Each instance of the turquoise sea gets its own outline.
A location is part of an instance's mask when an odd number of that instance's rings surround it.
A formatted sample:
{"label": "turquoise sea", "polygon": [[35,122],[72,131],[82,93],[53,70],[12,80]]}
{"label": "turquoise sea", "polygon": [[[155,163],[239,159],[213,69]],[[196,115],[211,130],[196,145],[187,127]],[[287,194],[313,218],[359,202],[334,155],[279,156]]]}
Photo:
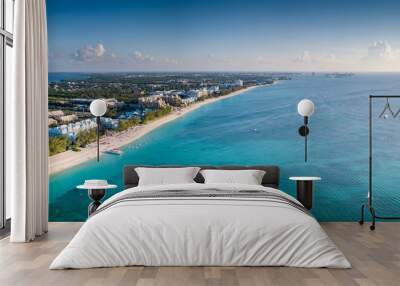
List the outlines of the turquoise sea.
{"label": "turquoise sea", "polygon": [[48,79],[49,83],[56,83],[60,82],[64,80],[66,81],[71,80],[80,80],[88,78],[90,74],[89,73],[85,73],[67,72],[52,72],[48,74]]}
{"label": "turquoise sea", "polygon": [[[322,181],[316,184],[313,213],[320,221],[353,221],[359,219],[359,209],[366,196],[368,176],[368,94],[400,94],[400,74],[360,74],[352,77],[338,78],[330,78],[323,76],[300,75],[269,87],[260,87],[237,96],[204,106],[193,112],[150,133],[139,140],[123,148],[124,156],[103,155],[99,164],[94,160],[50,177],[50,221],[82,221],[86,219],[89,200],[85,191],[79,191],[74,188],[86,179],[105,179],[122,187],[122,169],[125,164],[179,164],[186,165],[209,164],[221,165],[228,164],[248,165],[253,164],[278,164],[281,168],[281,189],[291,194],[295,193],[295,184],[288,180],[288,176],[307,175],[322,176]],[[380,215],[394,215],[400,211],[400,119],[376,119],[374,135],[375,177],[375,202]],[[303,120],[297,113],[297,102],[306,97],[314,101],[317,109],[310,120],[309,155],[309,162],[304,164],[304,140],[296,133]],[[386,102],[382,101],[374,105],[376,118]],[[392,100],[393,109],[400,109],[400,101]]]}

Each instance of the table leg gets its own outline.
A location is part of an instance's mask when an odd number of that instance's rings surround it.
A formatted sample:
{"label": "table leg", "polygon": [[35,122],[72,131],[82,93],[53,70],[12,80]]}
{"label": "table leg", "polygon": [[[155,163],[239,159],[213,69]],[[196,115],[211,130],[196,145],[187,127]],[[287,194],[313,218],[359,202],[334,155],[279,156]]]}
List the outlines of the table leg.
{"label": "table leg", "polygon": [[313,201],[313,181],[309,180],[305,181],[297,181],[297,200],[300,201],[309,211],[312,207]]}
{"label": "table leg", "polygon": [[105,193],[105,189],[90,189],[88,190],[88,194],[89,198],[93,201],[89,204],[88,209],[88,216],[89,216],[94,212],[95,212],[98,207],[99,207],[101,203],[100,200],[104,197]]}

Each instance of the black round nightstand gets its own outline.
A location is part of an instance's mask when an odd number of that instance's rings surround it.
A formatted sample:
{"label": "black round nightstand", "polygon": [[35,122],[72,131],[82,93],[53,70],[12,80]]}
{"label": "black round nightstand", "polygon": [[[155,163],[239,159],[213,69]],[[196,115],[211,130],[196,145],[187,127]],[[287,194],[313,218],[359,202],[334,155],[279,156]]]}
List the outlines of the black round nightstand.
{"label": "black round nightstand", "polygon": [[85,185],[81,185],[77,186],[77,189],[86,189],[89,197],[92,201],[89,205],[88,208],[88,216],[89,216],[94,212],[95,212],[100,205],[101,204],[100,200],[104,197],[107,189],[113,189],[118,187],[115,185],[111,185],[107,184],[105,185],[99,186],[84,184]]}
{"label": "black round nightstand", "polygon": [[298,177],[290,177],[289,180],[291,180],[296,181],[297,185],[297,200],[303,204],[305,208],[309,210],[312,208],[313,202],[313,182],[315,181],[319,181],[322,179],[319,177],[305,177],[300,176]]}

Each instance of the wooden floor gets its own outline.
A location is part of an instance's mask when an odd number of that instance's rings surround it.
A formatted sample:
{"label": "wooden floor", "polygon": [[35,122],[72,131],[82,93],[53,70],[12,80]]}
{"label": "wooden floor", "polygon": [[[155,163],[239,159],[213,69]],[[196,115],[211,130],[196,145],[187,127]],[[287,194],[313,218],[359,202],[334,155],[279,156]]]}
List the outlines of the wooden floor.
{"label": "wooden floor", "polygon": [[80,285],[138,285],[142,286],[163,285],[171,286],[188,285],[225,285],[229,286],[242,285],[291,285],[369,285],[400,286],[400,223],[378,223],[376,232],[371,232],[366,225],[360,226],[356,223],[324,223],[323,227],[344,253],[352,264],[353,268],[348,270],[330,269],[310,269],[279,267],[134,267],[79,270],[48,270],[49,264],[68,242],[80,227],[81,223],[51,223],[49,233],[35,242],[27,244],[10,244],[7,238],[0,241],[0,286],[35,285],[69,286]]}

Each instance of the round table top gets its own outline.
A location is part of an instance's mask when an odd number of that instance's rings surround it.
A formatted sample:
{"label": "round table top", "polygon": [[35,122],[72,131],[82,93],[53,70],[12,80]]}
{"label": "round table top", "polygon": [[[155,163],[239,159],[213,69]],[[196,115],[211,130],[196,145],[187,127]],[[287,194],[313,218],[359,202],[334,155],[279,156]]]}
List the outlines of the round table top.
{"label": "round table top", "polygon": [[79,185],[75,188],[80,189],[92,190],[99,189],[112,189],[117,188],[117,185],[113,185],[99,186],[93,186],[83,185]]}
{"label": "round table top", "polygon": [[293,177],[289,177],[289,180],[298,181],[317,181],[321,180],[321,177],[305,176],[295,176]]}

